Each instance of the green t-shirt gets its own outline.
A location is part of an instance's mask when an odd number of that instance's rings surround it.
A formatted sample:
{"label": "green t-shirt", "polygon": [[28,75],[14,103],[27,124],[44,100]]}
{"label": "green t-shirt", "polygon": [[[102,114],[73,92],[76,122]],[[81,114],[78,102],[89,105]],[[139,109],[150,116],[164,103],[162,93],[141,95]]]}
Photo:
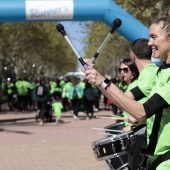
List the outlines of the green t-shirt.
{"label": "green t-shirt", "polygon": [[7,94],[9,95],[13,93],[13,89],[14,85],[15,84],[11,83],[7,85]]}
{"label": "green t-shirt", "polygon": [[29,86],[29,82],[28,82],[24,80],[20,80],[15,83],[15,84],[17,88],[18,92],[18,94],[22,96],[26,96],[28,93]]}
{"label": "green t-shirt", "polygon": [[56,86],[57,88],[57,83],[54,81],[50,81],[50,94],[54,94],[55,92]]}
{"label": "green t-shirt", "polygon": [[[139,81],[135,80],[134,81],[128,84],[126,92],[131,90],[132,89],[137,86],[137,82]],[[127,113],[124,109],[122,113],[124,118],[128,118],[129,114],[130,113]],[[125,125],[125,126],[129,126],[131,124],[127,122],[127,120],[124,121]]]}
{"label": "green t-shirt", "polygon": [[[146,79],[139,84],[138,86],[142,92],[150,98],[151,97],[156,93],[160,95],[169,105],[170,103],[170,68],[165,68],[167,69],[162,69],[157,75],[157,71],[155,70],[151,76]],[[150,156],[150,162],[152,162],[160,155],[170,150],[170,125],[170,107],[163,109],[163,112],[161,120],[160,127],[158,135],[158,140],[154,154],[154,156]],[[153,116],[147,119],[147,140],[149,143],[149,137],[152,131],[155,115],[153,115]],[[164,170],[168,163],[169,168],[170,166],[170,161],[166,161],[166,163],[164,162],[158,166],[163,168],[160,170]]]}
{"label": "green t-shirt", "polygon": [[[143,68],[139,75],[138,80],[136,80],[129,84],[127,88],[126,92],[131,90],[132,89],[138,85],[136,84],[138,84],[151,75],[153,71],[157,70],[159,68],[154,64],[149,64]],[[148,99],[148,97],[146,97],[139,100],[140,103],[145,103]],[[126,119],[129,115],[126,111],[123,111],[123,115]],[[138,124],[134,126],[134,128],[142,124],[146,124],[146,121],[142,121],[144,122],[139,122]],[[127,126],[131,123],[128,123],[125,119],[125,126]]]}
{"label": "green t-shirt", "polygon": [[61,102],[54,102],[52,105],[52,107],[54,111],[55,116],[59,117],[59,115],[60,117],[62,112],[63,106]]}
{"label": "green t-shirt", "polygon": [[[146,77],[150,77],[150,74],[151,76],[153,72],[154,74],[156,70],[157,72],[158,68],[155,64],[151,63],[153,64],[149,64],[143,68],[139,75],[138,80],[138,84],[144,80],[148,78]],[[143,104],[144,103],[148,100],[149,96],[145,97],[137,101]],[[139,122],[138,124],[134,126],[134,128],[140,125],[145,124],[146,124],[146,121],[142,121],[144,122]]]}
{"label": "green t-shirt", "polygon": [[69,89],[72,85],[72,83],[71,82],[67,82],[64,87],[63,89],[62,96],[64,99],[65,97],[68,98],[69,94]]}
{"label": "green t-shirt", "polygon": [[[141,72],[140,73],[138,79],[138,84],[149,77],[153,74],[156,74],[154,73],[158,70],[159,66],[158,68],[155,64],[150,64],[146,66],[145,66]],[[143,104],[144,103],[148,100],[149,96],[148,94],[147,96],[139,100],[139,102]]]}

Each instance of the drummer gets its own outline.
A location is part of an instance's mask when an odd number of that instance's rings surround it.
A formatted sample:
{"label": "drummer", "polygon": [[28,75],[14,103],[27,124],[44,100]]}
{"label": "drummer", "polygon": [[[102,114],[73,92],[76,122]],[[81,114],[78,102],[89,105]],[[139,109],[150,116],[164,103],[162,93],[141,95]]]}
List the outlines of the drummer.
{"label": "drummer", "polygon": [[[137,85],[137,83],[138,83],[142,81],[152,74],[152,72],[158,69],[158,68],[153,62],[152,64],[151,58],[152,54],[152,50],[150,46],[148,46],[148,40],[144,38],[141,38],[137,39],[132,43],[131,48],[130,56],[133,61],[136,65],[140,73],[138,78],[138,82],[136,80],[135,86],[128,86],[128,88],[126,91],[126,92],[129,91]],[[141,127],[143,127],[142,125],[146,124],[146,121],[140,122],[139,123],[131,116],[125,111],[124,112],[123,116],[130,119],[133,119],[133,121],[136,125],[128,123],[125,120],[125,128],[123,128],[123,132],[125,132],[133,130],[135,128],[139,129],[141,125]],[[149,99],[146,97],[139,100],[140,103],[144,103]],[[129,126],[127,125],[129,124]]]}
{"label": "drummer", "polygon": [[[147,136],[148,146],[147,153],[149,156],[149,169],[168,170],[170,166],[170,138],[168,138],[168,133],[170,136],[170,130],[169,132],[170,124],[170,114],[168,114],[170,111],[170,90],[169,92],[170,84],[170,48],[169,43],[170,45],[170,13],[168,10],[167,16],[159,18],[152,22],[149,29],[149,33],[150,39],[148,44],[154,51],[154,58],[160,58],[164,64],[156,71],[152,71],[151,75],[146,79],[139,83],[138,86],[133,89],[128,93],[124,94],[112,83],[93,68],[93,64],[86,60],[85,61],[89,68],[88,70],[84,70],[87,79],[89,83],[96,85],[102,92],[105,95],[117,106],[124,109],[131,115],[136,119],[141,122],[147,119]],[[142,98],[145,96],[149,96],[149,99],[143,104],[139,103],[137,100]],[[142,167],[147,168],[147,164],[145,167],[143,165]]]}
{"label": "drummer", "polygon": [[[133,122],[136,124],[130,124],[128,127],[127,125],[129,124],[125,123],[125,127],[123,128],[123,132],[127,132],[132,130],[138,134],[132,137],[131,136],[129,150],[128,155],[128,159],[129,165],[128,165],[131,170],[135,170],[139,167],[138,166],[142,160],[141,152],[142,146],[146,145],[146,135],[145,131],[146,121],[141,122],[137,122],[135,119],[126,112],[125,112],[124,116],[126,116],[126,118],[133,119]],[[134,41],[131,46],[131,50],[130,55],[132,60],[135,62],[140,73],[138,79],[138,83],[145,79],[145,78],[151,74],[153,73],[151,72],[158,69],[158,68],[155,64],[151,62],[151,60],[152,50],[150,46],[148,46],[148,40],[143,38],[141,38]],[[144,103],[149,99],[146,97],[139,100],[140,103]],[[143,131],[139,134],[136,132],[141,129],[143,128]],[[127,91],[131,90],[133,88],[128,88]]]}

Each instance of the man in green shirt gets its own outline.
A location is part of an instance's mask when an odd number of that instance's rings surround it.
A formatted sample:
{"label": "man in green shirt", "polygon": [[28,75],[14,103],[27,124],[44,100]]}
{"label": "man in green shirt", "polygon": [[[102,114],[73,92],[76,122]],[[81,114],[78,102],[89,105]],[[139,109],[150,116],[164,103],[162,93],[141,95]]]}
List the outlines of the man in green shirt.
{"label": "man in green shirt", "polygon": [[10,78],[7,78],[6,91],[7,91],[8,101],[8,106],[10,111],[13,111],[13,107],[12,103],[13,99],[13,94],[14,84],[12,83]]}
{"label": "man in green shirt", "polygon": [[[137,85],[152,74],[152,72],[158,69],[158,67],[154,64],[152,63],[151,59],[152,51],[151,47],[148,46],[148,40],[144,38],[141,38],[134,41],[131,46],[131,57],[137,66],[138,69],[140,73],[138,79]],[[146,137],[146,133],[144,133],[139,135],[135,135],[129,140],[133,141],[131,144],[129,154],[128,156],[129,160],[129,165],[130,169],[135,170],[136,170],[139,164],[142,160],[141,151],[141,147],[143,143],[142,143]],[[124,132],[132,129],[140,129],[140,127],[144,127],[145,124],[146,126],[146,121],[141,122],[137,122],[136,120],[135,124],[131,124],[131,126],[128,126],[123,129]],[[149,96],[147,96],[143,98],[137,101],[141,102],[139,103],[144,103],[148,100]],[[127,91],[129,91],[135,87],[137,87],[135,86],[133,87],[128,87]],[[131,116],[127,116],[128,119],[133,119],[134,122],[135,120],[132,116]],[[142,130],[145,132],[145,129]]]}

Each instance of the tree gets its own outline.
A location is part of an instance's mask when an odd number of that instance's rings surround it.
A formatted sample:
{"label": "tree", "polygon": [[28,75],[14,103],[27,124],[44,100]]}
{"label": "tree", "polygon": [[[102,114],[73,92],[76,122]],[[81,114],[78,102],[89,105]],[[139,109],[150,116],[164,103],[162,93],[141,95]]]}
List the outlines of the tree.
{"label": "tree", "polygon": [[[129,57],[129,50],[130,44],[125,38],[120,35],[116,33],[114,33],[111,37],[107,43],[107,44],[100,53],[97,60],[96,60],[95,64],[97,68],[103,75],[107,75],[107,74],[113,77],[117,75],[117,69],[119,62],[121,58]],[[169,0],[164,0],[160,1],[156,0],[128,0],[124,1],[120,0],[115,0],[115,2],[119,5],[125,10],[147,26],[149,26],[152,20],[157,17],[165,14],[166,10],[169,6]],[[88,40],[88,44],[85,50],[86,53],[85,58],[92,58],[92,57],[108,33],[110,29],[108,26],[101,22],[93,22],[89,27],[91,31],[89,33]]]}
{"label": "tree", "polygon": [[[76,58],[72,57],[73,53],[66,42],[64,41],[62,36],[57,32],[55,27],[57,23],[51,22],[45,23],[1,23],[0,26],[0,62],[1,60],[0,67],[1,75],[12,76],[12,71],[14,72],[19,76],[24,73],[27,77],[31,75],[38,76],[59,76],[64,74],[71,70],[76,70],[77,63]],[[8,72],[8,75],[4,74]]]}

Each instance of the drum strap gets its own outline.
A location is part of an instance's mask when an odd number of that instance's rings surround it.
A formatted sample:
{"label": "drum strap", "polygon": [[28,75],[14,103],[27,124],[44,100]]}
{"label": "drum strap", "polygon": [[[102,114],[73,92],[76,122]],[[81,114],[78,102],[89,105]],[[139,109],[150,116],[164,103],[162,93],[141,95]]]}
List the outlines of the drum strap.
{"label": "drum strap", "polygon": [[150,140],[148,145],[147,154],[152,155],[153,155],[156,147],[158,136],[158,134],[160,126],[161,119],[163,111],[162,109],[161,111],[155,114],[155,118],[152,130],[152,132],[149,138]]}
{"label": "drum strap", "polygon": [[166,152],[165,154],[161,155],[155,160],[154,161],[151,165],[150,165],[148,170],[155,170],[158,165],[163,162],[170,159],[170,151]]}
{"label": "drum strap", "polygon": [[[152,132],[150,136],[150,140],[147,148],[145,148],[141,149],[141,153],[143,156],[142,162],[140,164],[138,170],[147,170],[145,169],[152,170],[156,170],[154,169],[150,169],[149,164],[149,160],[148,155],[153,155],[156,147],[158,137],[158,133],[160,126],[161,119],[163,111],[162,109],[162,111],[157,113],[155,116],[154,124],[153,125]],[[157,166],[157,164],[154,165]],[[160,161],[159,163],[161,163]]]}

